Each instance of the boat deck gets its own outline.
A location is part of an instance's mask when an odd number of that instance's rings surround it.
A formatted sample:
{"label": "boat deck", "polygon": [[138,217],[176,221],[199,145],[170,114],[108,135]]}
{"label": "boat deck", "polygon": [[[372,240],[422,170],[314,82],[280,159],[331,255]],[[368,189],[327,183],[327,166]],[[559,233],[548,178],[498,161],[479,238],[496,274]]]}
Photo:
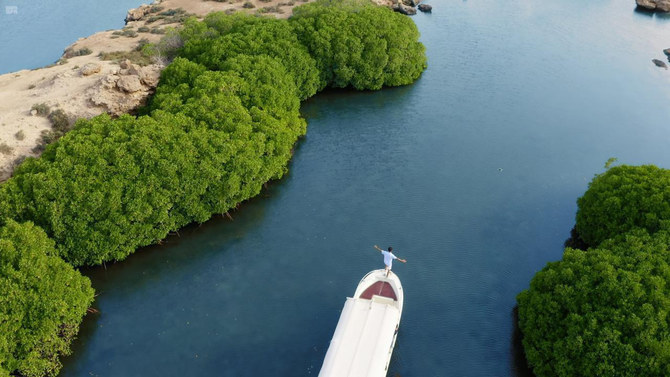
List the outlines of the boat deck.
{"label": "boat deck", "polygon": [[392,286],[387,282],[377,281],[365,290],[359,297],[363,299],[372,299],[372,296],[375,295],[381,296],[393,299],[395,301],[397,301],[397,298]]}
{"label": "boat deck", "polygon": [[386,377],[388,363],[395,340],[395,336],[401,313],[396,306],[380,303],[374,300],[347,298],[318,377]]}

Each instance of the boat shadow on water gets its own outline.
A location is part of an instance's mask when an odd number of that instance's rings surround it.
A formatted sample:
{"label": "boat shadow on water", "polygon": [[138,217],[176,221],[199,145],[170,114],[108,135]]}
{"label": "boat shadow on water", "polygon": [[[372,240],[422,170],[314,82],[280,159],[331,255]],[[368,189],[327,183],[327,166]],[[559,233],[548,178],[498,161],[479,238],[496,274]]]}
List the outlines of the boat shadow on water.
{"label": "boat shadow on water", "polygon": [[403,328],[402,323],[398,330],[398,336],[397,336],[393,354],[392,355],[389,364],[388,372],[387,377],[402,377],[400,372],[404,367],[405,364],[403,358],[403,332],[404,332]]}

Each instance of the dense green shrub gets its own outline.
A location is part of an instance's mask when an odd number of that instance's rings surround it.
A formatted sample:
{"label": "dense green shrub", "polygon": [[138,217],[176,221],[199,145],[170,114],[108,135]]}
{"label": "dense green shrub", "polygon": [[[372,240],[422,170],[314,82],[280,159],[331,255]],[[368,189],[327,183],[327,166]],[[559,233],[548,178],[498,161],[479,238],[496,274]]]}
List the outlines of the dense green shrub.
{"label": "dense green shrub", "polygon": [[598,248],[584,251],[567,248],[562,261],[550,263],[532,279],[530,288],[518,295],[520,329],[523,334],[524,349],[529,363],[538,377],[557,376],[612,376],[649,377],[670,375],[670,257],[670,237],[663,230],[650,237],[644,230],[637,230],[630,234],[603,242]]}
{"label": "dense green shrub", "polygon": [[[191,19],[179,36],[171,35],[170,44],[182,55],[164,70],[155,95],[141,117],[124,116],[114,120],[105,115],[77,122],[75,129],[46,149],[41,159],[28,158],[14,173],[14,177],[0,188],[0,212],[20,221],[30,220],[41,226],[57,243],[59,254],[73,265],[94,264],[123,259],[137,248],[160,240],[170,232],[192,222],[203,222],[215,213],[222,213],[260,192],[263,184],[285,174],[296,138],[305,133],[306,125],[299,113],[300,100],[309,97],[322,87],[317,66],[328,68],[332,61],[317,63],[302,43],[322,36],[323,30],[307,27],[324,23],[334,28],[329,32],[346,35],[327,47],[334,55],[317,54],[318,59],[336,58],[351,53],[358,54],[357,60],[348,61],[349,82],[357,88],[376,89],[384,83],[394,85],[411,82],[425,65],[425,59],[415,26],[406,18],[367,3],[338,5],[325,1],[302,13],[298,23],[303,31],[299,41],[289,21],[239,15],[211,14],[202,23]],[[365,51],[353,51],[338,42],[351,38],[349,26],[358,28],[355,32],[372,32],[372,36],[356,36],[365,46]],[[392,59],[397,47],[409,58],[402,61]],[[384,55],[381,59],[371,59],[368,50]],[[331,12],[342,24],[329,23]],[[408,68],[400,78],[394,70]],[[389,33],[392,28],[401,34],[392,38]],[[342,19],[342,15],[350,15],[355,22]],[[347,85],[344,80],[337,79],[337,86]]]}
{"label": "dense green shrub", "polygon": [[16,169],[15,176],[0,189],[0,199],[18,219],[32,219],[41,226],[57,241],[61,255],[73,265],[92,264],[123,259],[137,248],[161,240],[169,232],[194,221],[203,222],[213,214],[225,212],[240,202],[258,194],[264,182],[284,175],[294,142],[305,130],[305,123],[299,116],[294,84],[281,65],[272,58],[240,56],[228,62],[232,71],[204,71],[195,64],[179,58],[165,73],[165,82],[154,97],[152,116],[136,118],[125,116],[113,121],[107,115],[79,122],[76,128],[46,150],[40,159],[31,159]]}
{"label": "dense green shrub", "polygon": [[404,85],[414,82],[426,67],[425,47],[418,40],[419,34],[418,29],[411,19],[384,7],[377,6],[366,0],[321,0],[294,8],[294,14],[289,20],[300,40],[307,48],[316,61],[321,75],[321,88],[326,86],[341,87],[351,86],[357,89],[380,89],[383,85],[390,86]]}
{"label": "dense green shrub", "polygon": [[[232,184],[223,175],[222,165],[231,158],[232,150],[226,133],[192,126],[193,120],[183,115],[158,113],[152,118],[123,116],[114,121],[105,115],[88,120],[80,120],[75,129],[47,148],[40,159],[29,158],[17,168],[13,177],[0,188],[0,211],[10,213],[20,220],[31,219],[46,230],[57,242],[59,251],[66,260],[74,265],[99,264],[104,261],[122,259],[139,247],[153,243],[165,237],[167,233],[193,221],[206,221],[213,212],[228,209],[218,206],[213,206],[202,197],[210,194],[212,181],[224,186]],[[218,203],[226,201],[221,197]]]}
{"label": "dense green shrub", "polygon": [[69,345],[78,331],[78,326],[93,298],[94,293],[88,278],[84,277],[55,255],[54,244],[42,230],[30,223],[20,224],[10,220],[0,231],[0,375],[43,376],[55,376],[61,368],[58,356],[70,354]]}
{"label": "dense green shrub", "polygon": [[576,229],[580,237],[589,245],[596,246],[604,240],[619,235],[637,227],[646,229],[651,233],[670,225],[670,170],[662,169],[652,165],[636,166],[628,166],[624,165],[610,168],[606,172],[595,177],[584,195],[578,199],[578,210],[576,218]]}
{"label": "dense green shrub", "polygon": [[[178,58],[163,72],[162,79],[165,84],[159,87],[150,107],[152,110],[161,109],[169,112],[186,114],[197,122],[211,128],[230,131],[248,128],[250,132],[260,133],[266,142],[264,168],[272,172],[265,180],[282,176],[284,169],[279,166],[284,166],[290,157],[290,150],[297,137],[305,133],[306,125],[299,113],[299,101],[295,95],[296,89],[290,77],[284,69],[276,60],[262,56],[239,55],[227,62],[223,67],[225,71],[205,71],[203,67],[184,59]],[[280,156],[279,165],[269,160]],[[244,147],[238,153],[244,153]]]}
{"label": "dense green shrub", "polygon": [[230,165],[234,177],[239,177],[244,184],[237,195],[230,197],[238,199],[235,203],[246,199],[258,193],[263,182],[283,176],[294,144],[298,137],[306,132],[306,124],[299,114],[299,101],[295,95],[296,89],[290,77],[277,61],[268,57],[240,55],[226,62],[225,71],[205,71],[204,67],[179,57],[163,72],[161,82],[165,84],[158,88],[150,107],[154,112],[159,110],[187,115],[199,125],[212,129],[229,132],[234,158]]}
{"label": "dense green shrub", "polygon": [[194,20],[189,20],[181,34],[184,40],[184,46],[180,53],[180,56],[201,64],[211,70],[224,70],[229,69],[226,65],[228,60],[236,57],[241,54],[266,56],[275,59],[293,77],[299,99],[303,100],[314,95],[319,88],[319,73],[316,67],[316,62],[309,54],[306,48],[298,40],[290,25],[284,20],[252,16],[241,13],[230,15],[222,13],[211,13],[201,22]]}
{"label": "dense green shrub", "polygon": [[[221,71],[208,71],[204,66],[179,57],[162,72],[161,83],[149,106],[150,110],[160,109],[176,113],[182,112],[182,104],[188,104],[188,108],[199,107],[199,111],[190,111],[188,115],[195,118],[204,117],[212,118],[213,123],[218,121],[209,115],[200,113],[206,107],[217,113],[225,119],[242,111],[248,111],[254,107],[267,112],[278,118],[289,116],[299,116],[299,101],[296,94],[297,90],[291,78],[282,65],[275,60],[265,56],[239,55],[224,62]],[[218,98],[218,106],[213,106],[207,100],[214,97]],[[226,106],[223,110],[220,106]],[[230,116],[225,115],[230,112]]]}

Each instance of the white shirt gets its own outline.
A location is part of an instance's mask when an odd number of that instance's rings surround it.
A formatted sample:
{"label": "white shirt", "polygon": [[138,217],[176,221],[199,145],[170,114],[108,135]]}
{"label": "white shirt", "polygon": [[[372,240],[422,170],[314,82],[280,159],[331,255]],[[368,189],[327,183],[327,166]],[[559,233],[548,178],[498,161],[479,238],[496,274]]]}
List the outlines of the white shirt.
{"label": "white shirt", "polygon": [[393,259],[397,259],[397,257],[391,252],[384,250],[382,253],[384,257],[384,264],[390,268],[392,265],[392,261]]}

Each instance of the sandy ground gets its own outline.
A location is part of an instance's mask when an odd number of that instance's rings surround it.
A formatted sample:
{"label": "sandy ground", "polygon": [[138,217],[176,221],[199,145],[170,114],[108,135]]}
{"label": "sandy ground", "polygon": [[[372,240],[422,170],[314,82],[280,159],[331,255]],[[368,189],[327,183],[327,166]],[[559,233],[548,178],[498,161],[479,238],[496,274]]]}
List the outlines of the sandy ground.
{"label": "sandy ground", "polygon": [[[62,109],[71,120],[83,117],[89,118],[105,112],[113,114],[124,113],[138,106],[150,95],[158,80],[162,65],[152,64],[143,68],[136,65],[120,64],[119,60],[101,60],[100,53],[120,51],[133,51],[143,38],[153,43],[161,39],[160,30],[178,25],[171,16],[160,19],[160,14],[170,9],[182,9],[201,18],[212,11],[238,10],[254,14],[265,7],[265,14],[287,19],[293,7],[309,1],[277,0],[231,0],[226,2],[195,0],[165,0],[151,5],[160,6],[137,21],[130,21],[123,30],[104,31],[78,40],[69,47],[74,51],[86,48],[91,50],[91,54],[63,59],[55,65],[33,70],[26,70],[0,75],[0,182],[9,178],[16,164],[27,156],[37,156],[40,152],[38,147],[43,141],[42,133],[51,130],[51,121],[31,110],[34,105],[45,104],[52,110]],[[246,2],[253,4],[254,8],[243,8]],[[124,29],[127,35],[122,35]]]}

